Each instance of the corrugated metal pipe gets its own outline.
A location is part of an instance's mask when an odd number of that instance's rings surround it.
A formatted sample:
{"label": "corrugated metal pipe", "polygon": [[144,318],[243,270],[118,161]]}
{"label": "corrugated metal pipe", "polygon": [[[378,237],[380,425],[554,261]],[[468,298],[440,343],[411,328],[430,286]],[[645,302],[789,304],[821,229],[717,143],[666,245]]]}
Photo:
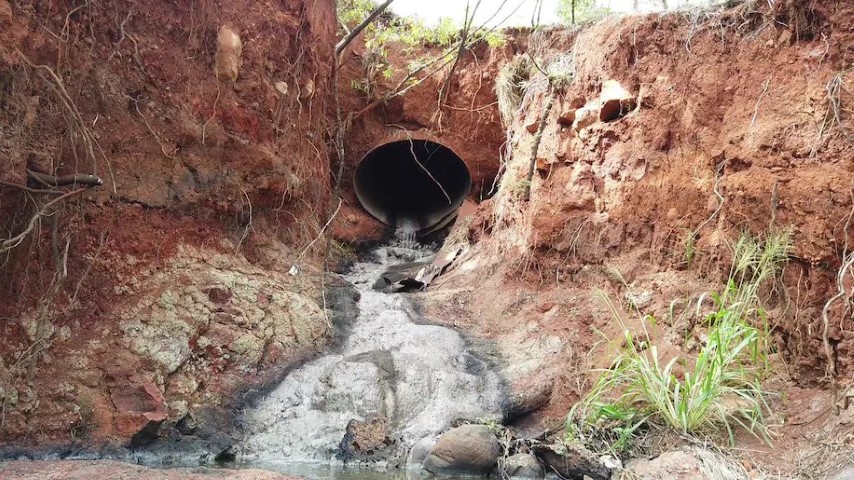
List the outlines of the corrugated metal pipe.
{"label": "corrugated metal pipe", "polygon": [[355,193],[362,206],[373,216],[387,225],[415,229],[420,237],[442,228],[456,217],[457,211],[467,197],[472,187],[471,175],[464,161],[450,149],[432,140],[395,140],[376,147],[365,155],[357,166],[354,179]]}

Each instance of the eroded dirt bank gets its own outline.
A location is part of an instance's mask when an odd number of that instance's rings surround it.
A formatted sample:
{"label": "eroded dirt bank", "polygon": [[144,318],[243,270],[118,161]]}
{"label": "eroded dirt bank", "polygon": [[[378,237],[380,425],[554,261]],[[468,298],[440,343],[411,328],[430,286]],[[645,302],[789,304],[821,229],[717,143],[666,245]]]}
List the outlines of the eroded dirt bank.
{"label": "eroded dirt bank", "polygon": [[[536,33],[527,39],[526,49],[534,49],[545,65],[565,60],[574,78],[559,94],[545,124],[529,201],[524,198],[532,145],[548,97],[545,78],[533,76],[508,136],[511,153],[497,196],[481,204],[478,217],[451,236],[469,246],[466,255],[426,298],[434,315],[498,340],[515,371],[509,374],[520,395],[535,393],[544,404],[536,417],[560,430],[565,413],[590,385],[589,369],[609,366],[607,339],[621,338],[621,330],[595,291],[600,288],[625,309],[625,319],[632,319],[635,307],[659,320],[658,347],[665,357],[697,347],[684,333],[694,327],[684,319],[701,293],[723,289],[732,264],[730,248],[742,231],[760,237],[775,229],[792,229],[794,246],[777,291],[763,293],[774,335],[778,376],[769,381],[769,390],[786,393],[774,399],[775,420],[783,423],[775,454],[753,459],[763,467],[789,472],[804,460],[795,451],[812,452],[838,440],[846,422],[824,416],[829,411],[827,359],[822,343],[822,307],[836,292],[835,276],[852,237],[847,227],[852,210],[850,115],[851,93],[834,87],[850,81],[852,7],[840,1],[775,3],[773,8],[748,2],[730,11],[695,14],[682,13],[609,19],[575,32]],[[841,301],[830,308],[829,340],[840,380],[851,376],[851,307]],[[580,107],[596,99],[614,79],[629,92],[626,110],[614,116],[597,111],[583,120]],[[798,443],[818,432],[822,440]]]}
{"label": "eroded dirt bank", "polygon": [[[0,445],[33,448],[69,444],[93,449],[106,443],[143,445],[156,437],[196,435],[215,448],[227,445],[228,411],[252,388],[272,384],[288,366],[315,354],[330,340],[331,328],[321,308],[318,271],[322,239],[307,249],[326,219],[330,196],[326,114],[336,27],[333,1],[237,2],[59,2],[0,1],[0,181],[38,188],[28,170],[50,175],[97,174],[104,185],[79,193],[36,223],[33,232],[1,259],[0,301],[0,396],[3,405]],[[5,239],[24,230],[33,214],[55,196],[4,185],[0,189],[0,216]],[[303,269],[299,276],[286,274],[294,262]]]}
{"label": "eroded dirt bank", "polygon": [[[504,372],[533,414],[520,421],[536,433],[544,424],[559,432],[566,412],[589,386],[589,368],[608,366],[601,336],[620,338],[619,330],[592,291],[595,287],[664,321],[661,349],[689,349],[678,316],[700,293],[720,289],[730,270],[729,244],[744,230],[759,236],[773,228],[793,228],[794,247],[779,290],[766,295],[781,372],[768,388],[790,392],[772,405],[786,424],[777,452],[803,447],[795,439],[823,427],[840,436],[839,422],[827,421],[826,360],[822,347],[821,308],[835,291],[834,278],[849,241],[848,220],[852,208],[851,161],[848,127],[850,92],[838,86],[852,80],[854,8],[841,1],[748,2],[729,11],[612,18],[582,29],[513,32],[501,48],[480,44],[465,53],[451,81],[447,103],[439,109],[436,96],[446,79],[440,74],[383,106],[351,87],[371,64],[358,44],[343,53],[340,86],[346,125],[346,179],[365,152],[391,139],[429,138],[449,147],[468,163],[475,186],[470,199],[481,202],[477,215],[457,225],[450,241],[466,251],[422,299],[432,317],[498,343],[508,366]],[[49,218],[3,263],[0,317],[4,446],[144,444],[156,437],[200,436],[210,450],[230,445],[227,411],[280,377],[283,370],[323,349],[333,333],[320,307],[317,236],[330,205],[329,135],[332,119],[328,103],[336,25],[332,2],[294,2],[152,4],[145,16],[120,5],[86,4],[78,9],[45,7],[39,2],[0,3],[0,106],[4,181],[25,185],[28,168],[54,174],[95,173],[105,181],[56,214],[56,235]],[[548,91],[534,72],[505,132],[494,87],[502,67],[525,51],[544,62],[570,65],[573,81],[559,93],[550,116],[541,118]],[[354,244],[380,239],[383,227],[364,212],[345,181],[344,202],[332,228],[335,239]],[[0,191],[4,230],[18,232],[46,197],[5,186]],[[831,311],[830,336],[840,379],[851,373],[850,310],[840,301]],[[579,121],[579,107],[597,98],[608,81],[618,81],[632,100],[621,113]],[[545,124],[529,200],[524,195],[534,136],[541,119]],[[62,271],[66,243],[68,276],[51,295],[55,272]],[[380,92],[395,85],[404,72],[399,70],[380,84]],[[241,39],[239,62],[231,63],[236,47],[231,31]],[[497,173],[503,172],[496,195],[488,199]],[[300,276],[287,274],[295,262],[303,268]]]}

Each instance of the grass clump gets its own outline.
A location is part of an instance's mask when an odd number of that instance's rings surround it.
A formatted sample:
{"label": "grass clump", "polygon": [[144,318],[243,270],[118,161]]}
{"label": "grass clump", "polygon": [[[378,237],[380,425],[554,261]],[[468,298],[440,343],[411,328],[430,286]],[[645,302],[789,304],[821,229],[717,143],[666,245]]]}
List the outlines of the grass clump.
{"label": "grass clump", "polygon": [[506,128],[511,125],[516,113],[520,107],[524,96],[526,85],[530,78],[532,66],[529,56],[520,54],[515,56],[511,61],[502,66],[496,78],[495,85],[495,91],[497,96],[499,112]]}
{"label": "grass clump", "polygon": [[[681,356],[668,359],[662,357],[646,326],[656,322],[649,314],[641,319],[642,333],[636,336],[627,329],[618,310],[607,295],[601,294],[606,305],[624,332],[623,343],[611,368],[603,371],[597,383],[584,399],[574,406],[567,419],[567,434],[576,437],[591,436],[594,430],[610,429],[612,448],[619,451],[626,448],[638,429],[645,425],[669,427],[681,434],[695,435],[713,433],[725,429],[732,444],[734,427],[740,426],[768,442],[770,438],[765,418],[768,408],[761,382],[768,370],[769,326],[760,301],[760,289],[778,275],[791,247],[791,235],[787,232],[770,234],[763,244],[744,234],[733,247],[734,261],[727,286],[721,294],[711,294],[715,307],[713,312],[699,319],[698,325],[707,331],[707,337],[694,359]],[[700,317],[700,308],[704,296],[697,301],[697,317]]]}

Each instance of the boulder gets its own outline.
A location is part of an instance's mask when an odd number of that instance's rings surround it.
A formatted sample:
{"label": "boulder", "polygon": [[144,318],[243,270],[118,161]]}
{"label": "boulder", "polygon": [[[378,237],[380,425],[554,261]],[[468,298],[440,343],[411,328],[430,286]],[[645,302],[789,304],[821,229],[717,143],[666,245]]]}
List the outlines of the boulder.
{"label": "boulder", "polygon": [[551,399],[553,387],[551,383],[538,383],[529,388],[521,389],[508,397],[506,406],[505,421],[511,422],[530,413],[538,410],[548,404]]}
{"label": "boulder", "polygon": [[577,108],[571,108],[563,111],[560,114],[559,112],[558,121],[559,124],[565,126],[570,126],[574,123],[576,116]]}
{"label": "boulder", "polygon": [[494,467],[503,450],[499,442],[487,426],[483,425],[464,425],[453,429],[441,435],[423,462],[423,468],[431,473],[439,475],[466,475],[487,476]]}
{"label": "boulder", "polygon": [[625,115],[637,106],[637,101],[620,83],[614,80],[608,80],[603,84],[600,96],[601,104],[599,115],[599,119],[604,122],[613,121]]}
{"label": "boulder", "polygon": [[516,454],[507,458],[504,463],[504,472],[507,477],[513,478],[542,479],[544,476],[544,469],[536,456],[529,454]]}

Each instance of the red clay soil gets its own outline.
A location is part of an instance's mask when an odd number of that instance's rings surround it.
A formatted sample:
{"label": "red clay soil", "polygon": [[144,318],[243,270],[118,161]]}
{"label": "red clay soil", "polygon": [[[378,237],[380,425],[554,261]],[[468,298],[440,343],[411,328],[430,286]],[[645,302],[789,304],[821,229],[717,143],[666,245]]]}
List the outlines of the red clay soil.
{"label": "red clay soil", "polygon": [[[483,203],[465,233],[473,245],[462,261],[423,298],[434,317],[496,341],[501,351],[520,364],[513,385],[519,392],[553,384],[550,401],[536,417],[557,424],[589,383],[588,369],[609,363],[601,338],[620,338],[620,331],[591,290],[598,286],[622,301],[631,290],[631,302],[663,320],[701,293],[723,287],[731,259],[727,245],[743,230],[759,236],[772,228],[793,228],[795,246],[782,278],[785,288],[769,296],[769,317],[775,328],[781,389],[799,385],[774,405],[784,418],[826,414],[826,363],[821,340],[821,309],[832,293],[840,256],[853,239],[846,229],[852,208],[852,148],[848,138],[851,95],[845,88],[828,100],[833,79],[853,80],[854,6],[838,0],[785,0],[769,11],[765,1],[697,16],[682,13],[612,18],[581,30],[520,34],[498,50],[477,45],[459,64],[440,124],[436,105],[444,74],[428,80],[405,96],[351,119],[346,141],[346,179],[365,152],[390,139],[431,138],[455,150],[473,170],[475,201],[491,188],[506,137],[499,118],[493,86],[498,71],[517,51],[534,50],[545,61],[574,51],[575,79],[559,96],[544,133],[530,201],[522,200],[510,186]],[[60,173],[96,173],[80,133],[49,81],[23,60],[49,65],[60,77],[96,142],[97,171],[106,184],[69,203],[62,213],[60,235],[72,233],[67,282],[54,302],[65,313],[52,321],[71,336],[53,344],[34,369],[1,379],[6,398],[13,382],[16,404],[6,412],[3,442],[62,443],[85,431],[89,441],[127,441],[129,430],[117,435],[118,404],[139,402],[142,415],[164,416],[154,361],[119,348],[116,287],[141,270],[160,271],[188,245],[234,256],[279,274],[318,232],[330,193],[326,143],[328,83],[335,23],[330,0],[307,7],[300,1],[154,3],[143,13],[92,2],[79,10],[0,0],[0,128],[0,154],[10,167],[0,172],[0,180],[24,183],[26,165]],[[35,312],[55,273],[47,222],[3,264],[0,309],[3,364],[8,371],[33,342],[21,312]],[[558,120],[578,98],[594,99],[607,80],[618,80],[638,101],[640,107],[614,122],[596,122],[578,134]],[[88,371],[84,385],[105,400],[93,434],[76,407],[81,389],[67,387],[66,369],[78,355],[116,364],[119,373]],[[345,181],[345,202],[333,227],[333,237],[352,244],[381,237],[382,226],[362,211]],[[243,38],[243,61],[236,84],[216,80],[214,71],[217,31],[226,24]],[[841,379],[854,369],[854,328],[843,301],[831,310],[831,339]],[[364,78],[365,48],[355,45],[344,54],[340,85],[345,118],[372,102],[352,89],[351,81]],[[511,165],[527,167],[533,136],[525,127],[536,123],[544,94],[541,90],[517,116],[510,137]],[[34,205],[22,191],[1,187],[4,231],[19,231]],[[210,369],[213,396],[226,396],[247,387],[229,367]],[[668,348],[684,348],[675,320],[660,332]],[[503,185],[521,185],[523,171],[509,167]],[[687,239],[697,231],[693,259],[685,261]],[[311,353],[305,348],[279,354],[294,361]],[[118,383],[139,386],[129,394],[113,387]],[[394,85],[402,72],[381,85]]]}
{"label": "red clay soil", "polygon": [[[164,379],[150,358],[127,351],[121,342],[116,309],[129,303],[121,291],[135,275],[155,275],[185,246],[211,253],[222,252],[270,271],[283,272],[319,232],[329,204],[329,159],[324,135],[336,28],[334,1],[278,1],[104,2],[0,2],[0,180],[20,185],[27,184],[26,168],[53,174],[98,174],[105,183],[64,202],[56,214],[57,254],[51,252],[52,219],[44,218],[22,244],[0,259],[0,397],[4,398],[0,446],[60,444],[78,440],[93,446],[105,441],[125,443],[146,418],[164,419]],[[0,222],[5,238],[22,231],[37,207],[51,197],[0,184]],[[212,405],[229,405],[230,396],[263,379],[238,371],[226,364],[204,373],[215,387],[207,390]],[[220,28],[228,27],[243,40],[237,81],[216,77],[216,58]],[[61,258],[68,238],[67,277],[56,294],[47,294],[57,269],[53,259]],[[51,328],[62,334],[46,337],[30,330],[26,320],[40,312],[50,319]],[[305,268],[317,267],[322,241],[302,258]],[[302,346],[283,356],[295,361],[315,352]],[[88,372],[69,368],[82,358],[99,367]],[[308,295],[317,295],[316,278],[300,288]],[[120,424],[128,411],[135,411],[134,427]],[[86,397],[101,399],[87,406]]]}
{"label": "red clay soil", "polygon": [[[513,160],[498,196],[483,203],[465,235],[473,244],[461,262],[424,297],[433,316],[504,344],[504,355],[539,355],[540,366],[513,379],[515,391],[522,392],[553,382],[551,401],[537,417],[560,427],[564,414],[589,386],[589,369],[610,365],[605,339],[621,338],[621,330],[594,291],[601,287],[618,305],[631,303],[663,322],[658,332],[664,356],[686,349],[682,314],[701,293],[723,289],[730,270],[730,245],[742,231],[760,237],[772,229],[792,229],[794,246],[781,280],[785,288],[767,294],[768,315],[775,332],[777,376],[772,387],[786,393],[774,400],[774,419],[783,422],[781,447],[765,456],[762,468],[783,469],[799,464],[793,451],[820,444],[805,442],[804,435],[824,429],[829,409],[827,361],[822,344],[822,307],[836,291],[835,275],[848,245],[854,244],[854,233],[847,228],[854,204],[852,141],[854,96],[848,87],[828,95],[835,79],[852,82],[854,7],[845,1],[778,1],[770,12],[766,2],[750,2],[726,12],[679,13],[611,18],[575,32],[559,31],[529,36],[527,48],[536,50],[545,64],[563,54],[573,55],[576,79],[558,95],[540,146],[530,202],[511,190],[522,183],[531,157],[532,132],[523,127],[539,123],[546,89],[532,95],[529,107],[519,111],[511,137]],[[570,112],[576,99],[594,100],[607,80],[616,80],[637,99],[640,107],[614,122],[597,121],[579,133],[558,119]],[[843,385],[854,371],[854,326],[845,300],[830,308],[830,342]],[[690,232],[697,232],[691,261],[685,259]]]}

